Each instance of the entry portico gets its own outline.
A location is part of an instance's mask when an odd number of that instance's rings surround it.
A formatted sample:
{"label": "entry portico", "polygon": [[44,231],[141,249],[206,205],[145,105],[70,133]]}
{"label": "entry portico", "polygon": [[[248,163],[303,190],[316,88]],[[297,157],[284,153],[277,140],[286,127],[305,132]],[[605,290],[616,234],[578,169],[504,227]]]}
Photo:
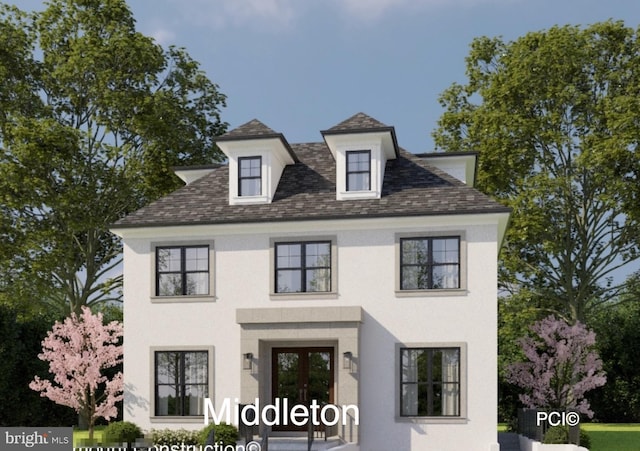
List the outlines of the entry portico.
{"label": "entry portico", "polygon": [[[241,349],[243,358],[251,360],[244,366],[241,378],[241,396],[243,403],[249,403],[256,399],[271,400],[286,398],[291,400],[290,406],[299,403],[307,403],[314,399],[321,403],[327,403],[342,406],[359,406],[358,372],[360,325],[362,321],[362,308],[352,307],[305,307],[242,309],[236,310],[236,321],[241,327]],[[351,417],[343,427],[332,429],[328,433],[335,432],[346,442],[357,442],[358,426]],[[290,426],[274,427],[275,431],[297,430]]]}

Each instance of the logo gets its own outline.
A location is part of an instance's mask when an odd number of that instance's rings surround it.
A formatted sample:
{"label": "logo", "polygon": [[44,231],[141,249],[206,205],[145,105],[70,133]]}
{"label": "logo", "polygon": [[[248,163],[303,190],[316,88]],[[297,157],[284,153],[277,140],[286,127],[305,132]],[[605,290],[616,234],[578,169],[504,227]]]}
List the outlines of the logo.
{"label": "logo", "polygon": [[544,422],[548,423],[551,426],[574,426],[578,425],[580,421],[580,415],[576,412],[562,412],[554,411],[550,412],[538,411],[536,414],[536,425],[539,426]]}
{"label": "logo", "polygon": [[0,428],[0,449],[10,451],[15,451],[27,449],[32,449],[35,451],[68,451],[72,445],[73,437],[73,428],[57,427],[59,428],[31,428],[11,427],[9,428]]}
{"label": "logo", "polygon": [[255,398],[254,404],[240,405],[236,397],[233,407],[230,397],[224,399],[220,409],[216,410],[210,398],[204,398],[204,425],[209,424],[210,415],[214,423],[218,425],[222,422],[240,424],[251,426],[262,424],[269,426],[280,425],[306,426],[310,421],[315,426],[332,426],[339,423],[343,426],[359,424],[359,410],[357,405],[347,405],[339,406],[328,404],[320,404],[314,399],[309,405],[301,404],[290,405],[288,398],[276,398],[273,404],[267,404],[261,405],[260,398]]}

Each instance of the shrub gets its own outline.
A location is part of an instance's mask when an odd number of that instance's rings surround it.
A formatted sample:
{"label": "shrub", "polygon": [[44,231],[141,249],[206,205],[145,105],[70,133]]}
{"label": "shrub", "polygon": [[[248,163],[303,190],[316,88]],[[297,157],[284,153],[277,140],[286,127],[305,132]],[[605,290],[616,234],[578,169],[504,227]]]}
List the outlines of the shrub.
{"label": "shrub", "polygon": [[518,418],[516,417],[510,417],[507,423],[506,424],[506,428],[507,432],[517,432],[518,430]]}
{"label": "shrub", "polygon": [[544,436],[543,443],[546,444],[565,444],[569,443],[568,430],[566,427],[560,426],[553,426],[547,430]]}
{"label": "shrub", "polygon": [[216,443],[222,445],[225,447],[228,445],[235,446],[238,439],[238,430],[235,426],[224,423],[216,424],[211,423],[200,431],[200,445],[205,445],[206,440],[211,430],[213,429],[215,434],[214,438]]}
{"label": "shrub", "polygon": [[[547,430],[544,436],[543,443],[546,444],[570,444],[568,427],[564,426],[553,426]],[[591,445],[590,438],[586,432],[581,429],[580,432],[580,447],[590,448]]]}
{"label": "shrub", "polygon": [[193,431],[182,429],[177,430],[167,429],[160,430],[150,430],[149,438],[153,445],[165,445],[169,446],[176,445],[200,445],[200,431]]}
{"label": "shrub", "polygon": [[122,421],[118,422],[112,422],[103,430],[103,441],[107,443],[122,443],[133,444],[138,439],[143,437],[143,432],[137,425],[131,422]]}

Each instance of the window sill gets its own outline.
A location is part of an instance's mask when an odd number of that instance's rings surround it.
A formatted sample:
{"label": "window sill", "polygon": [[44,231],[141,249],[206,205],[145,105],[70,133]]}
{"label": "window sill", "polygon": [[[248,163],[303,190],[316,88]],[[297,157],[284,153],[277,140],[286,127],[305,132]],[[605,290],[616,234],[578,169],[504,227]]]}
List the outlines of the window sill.
{"label": "window sill", "polygon": [[186,295],[182,296],[151,296],[151,303],[181,303],[204,302],[215,302],[215,296],[209,295]]}
{"label": "window sill", "polygon": [[365,199],[378,199],[382,197],[379,192],[375,190],[363,190],[361,191],[348,191],[338,192],[338,200],[349,200],[354,199],[352,200]]}
{"label": "window sill", "polygon": [[454,296],[465,296],[468,294],[468,290],[464,288],[460,288],[456,289],[438,289],[416,290],[396,290],[395,293],[396,297],[431,297]]}
{"label": "window sill", "polygon": [[338,298],[338,292],[294,292],[292,293],[270,293],[271,300],[285,301],[294,300],[315,300],[334,299]]}
{"label": "window sill", "polygon": [[204,420],[204,415],[200,415],[196,416],[154,416],[150,417],[150,422],[153,423],[198,423],[202,424]]}
{"label": "window sill", "polygon": [[263,195],[257,195],[255,196],[234,196],[230,198],[230,204],[233,205],[256,204],[266,204],[271,203],[271,199],[267,196]]}
{"label": "window sill", "polygon": [[426,424],[464,424],[468,423],[468,419],[463,417],[438,417],[400,416],[396,416],[395,420],[397,424],[398,423]]}

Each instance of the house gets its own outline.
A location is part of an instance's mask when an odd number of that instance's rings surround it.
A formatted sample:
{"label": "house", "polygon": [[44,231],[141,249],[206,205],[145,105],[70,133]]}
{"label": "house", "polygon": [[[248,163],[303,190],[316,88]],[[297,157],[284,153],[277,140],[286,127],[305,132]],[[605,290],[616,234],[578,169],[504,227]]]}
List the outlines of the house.
{"label": "house", "polygon": [[[412,155],[399,147],[394,128],[360,113],[322,132],[323,142],[295,144],[255,119],[221,136],[217,141],[229,164],[176,169],[187,185],[118,221],[112,229],[124,242],[125,399],[124,418],[144,428],[202,428],[204,419],[258,403],[281,415],[271,429],[271,436],[298,435],[308,424],[296,406],[316,406],[314,414],[328,425],[325,432],[351,448],[366,451],[399,450],[497,451],[497,259],[510,211],[473,188],[476,155],[464,153]],[[332,406],[326,413],[318,408]]]}

